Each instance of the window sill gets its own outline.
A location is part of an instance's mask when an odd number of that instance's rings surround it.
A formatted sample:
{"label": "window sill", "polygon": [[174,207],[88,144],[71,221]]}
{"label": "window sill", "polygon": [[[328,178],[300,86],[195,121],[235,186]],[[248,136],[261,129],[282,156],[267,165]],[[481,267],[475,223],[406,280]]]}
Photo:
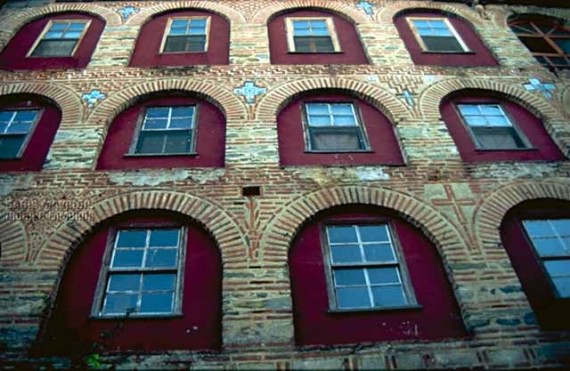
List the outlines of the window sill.
{"label": "window sill", "polygon": [[161,55],[175,55],[192,54],[206,54],[209,52],[205,51],[181,51],[179,52],[162,52],[158,54]]}
{"label": "window sill", "polygon": [[343,51],[339,51],[321,52],[317,52],[319,51],[313,52],[309,52],[291,51],[286,52],[289,54],[301,54],[299,55],[307,54],[344,54],[344,52]]}
{"label": "window sill", "polygon": [[538,151],[538,148],[530,147],[532,148],[528,148],[508,149],[477,149],[473,150],[477,153],[500,152],[506,151],[511,152],[515,152],[534,151]]}
{"label": "window sill", "polygon": [[129,153],[124,155],[124,157],[130,157],[134,158],[141,157],[143,158],[148,157],[163,157],[182,156],[186,156],[191,157],[198,156],[198,152],[193,152],[189,153],[178,153],[150,154],[145,154]]}
{"label": "window sill", "polygon": [[127,316],[125,315],[91,315],[89,318],[92,320],[119,320],[148,319],[170,319],[183,317],[183,313],[179,313],[165,314],[131,314]]}
{"label": "window sill", "polygon": [[477,53],[473,51],[464,51],[460,52],[454,51],[423,51],[420,53],[424,54],[428,54],[435,55],[439,54],[452,55],[476,55]]}
{"label": "window sill", "polygon": [[344,151],[338,150],[337,151],[331,150],[323,150],[319,151],[313,150],[305,150],[304,153],[309,154],[341,154],[362,153],[375,153],[373,152],[375,151],[366,149],[367,150],[348,150]]}
{"label": "window sill", "polygon": [[326,313],[333,314],[353,313],[368,312],[376,312],[399,311],[403,311],[414,310],[418,311],[424,308],[422,307],[424,306],[417,304],[413,305],[399,306],[386,307],[368,308],[362,308],[340,309],[329,309]]}

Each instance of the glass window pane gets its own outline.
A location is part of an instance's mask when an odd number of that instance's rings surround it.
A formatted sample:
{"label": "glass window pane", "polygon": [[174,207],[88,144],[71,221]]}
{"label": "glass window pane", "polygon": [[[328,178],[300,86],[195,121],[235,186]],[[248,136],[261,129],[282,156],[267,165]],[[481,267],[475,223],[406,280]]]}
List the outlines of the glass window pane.
{"label": "glass window pane", "polygon": [[107,294],[106,296],[104,308],[102,313],[109,314],[125,314],[136,310],[137,302],[137,295],[127,294]]}
{"label": "glass window pane", "polygon": [[520,41],[532,52],[537,53],[549,53],[556,54],[557,52],[546,40],[541,37],[533,37],[519,36]]}
{"label": "glass window pane", "polygon": [[191,129],[193,125],[193,121],[191,116],[186,118],[174,118],[172,119],[170,124],[170,128],[175,129]]}
{"label": "glass window pane", "polygon": [[553,279],[554,286],[555,286],[558,292],[558,293],[561,297],[568,298],[570,297],[570,277],[560,277],[562,278],[557,278]]}
{"label": "glass window pane", "polygon": [[334,119],[334,125],[337,126],[355,126],[357,125],[356,120],[354,116],[335,116]]}
{"label": "glass window pane", "polygon": [[67,31],[63,37],[63,39],[69,39],[67,40],[74,39],[79,39],[81,35],[81,32],[79,31]]}
{"label": "glass window pane", "polygon": [[28,122],[13,122],[12,124],[7,127],[6,133],[17,134],[15,133],[26,134],[30,131],[32,123]]}
{"label": "glass window pane", "polygon": [[56,57],[61,56],[63,57],[72,55],[72,52],[75,47],[77,40],[52,40],[42,39],[32,54],[32,56],[51,57]]}
{"label": "glass window pane", "polygon": [[403,290],[403,287],[400,285],[395,285],[393,286],[378,286],[372,288],[374,300],[374,306],[379,307],[402,306],[407,304]]}
{"label": "glass window pane", "polygon": [[328,34],[328,29],[324,28],[317,28],[313,29],[311,34],[317,36],[327,36]]}
{"label": "glass window pane", "polygon": [[192,117],[194,113],[194,107],[190,106],[183,106],[179,107],[173,107],[172,110],[172,116],[173,118],[178,117],[183,117],[185,118]]}
{"label": "glass window pane", "polygon": [[293,26],[295,30],[300,29],[305,29],[309,28],[309,21],[299,20],[294,20],[293,22]]}
{"label": "glass window pane", "polygon": [[171,25],[171,27],[176,28],[186,28],[189,20],[185,19],[173,19]]}
{"label": "glass window pane", "polygon": [[51,32],[47,32],[44,36],[43,39],[61,39],[63,36],[63,32],[57,31],[49,31]]}
{"label": "glass window pane", "polygon": [[457,106],[463,116],[472,115],[479,115],[480,113],[478,106],[474,105],[463,105],[461,104]]}
{"label": "glass window pane", "polygon": [[9,123],[0,121],[0,134],[5,133],[7,128],[8,128],[8,124]]}
{"label": "glass window pane", "polygon": [[145,230],[122,230],[118,232],[118,240],[116,246],[119,247],[143,247],[146,245],[146,241],[147,231]]}
{"label": "glass window pane", "polygon": [[551,220],[550,222],[555,231],[561,236],[570,236],[570,219],[554,219],[556,220]]}
{"label": "glass window pane", "polygon": [[539,256],[543,257],[554,256],[563,256],[568,254],[562,245],[560,240],[557,238],[536,238],[532,240],[532,243]]}
{"label": "glass window pane", "polygon": [[164,119],[146,118],[143,126],[143,130],[162,130],[166,129],[168,123],[167,119]]}
{"label": "glass window pane", "polygon": [[333,263],[345,263],[362,262],[362,258],[359,249],[357,245],[347,246],[338,245],[331,247],[331,252]]}
{"label": "glass window pane", "polygon": [[25,137],[24,135],[10,136],[9,137],[0,135],[0,159],[5,159],[16,158],[22,147]]}
{"label": "glass window pane", "polygon": [[333,130],[329,131],[310,131],[311,141],[311,149],[316,150],[341,151],[356,151],[364,148],[364,144],[361,142],[358,129],[351,132]]}
{"label": "glass window pane", "polygon": [[451,37],[453,37],[453,35],[451,31],[449,29],[445,28],[436,28],[432,30],[431,36]]}
{"label": "glass window pane", "polygon": [[311,115],[329,115],[329,109],[328,104],[310,103],[311,104],[306,104],[307,110],[307,112]]}
{"label": "glass window pane", "polygon": [[488,122],[486,118],[482,116],[466,116],[465,119],[469,126],[487,126],[488,124]]}
{"label": "glass window pane", "polygon": [[82,31],[86,25],[85,23],[79,22],[73,22],[75,23],[71,23],[68,29],[68,30],[73,31]]}
{"label": "glass window pane", "polygon": [[179,229],[156,229],[151,231],[149,246],[156,247],[174,247],[178,246]]}
{"label": "glass window pane", "polygon": [[200,27],[204,28],[206,25],[207,19],[205,18],[195,18],[191,20],[191,27]]}
{"label": "glass window pane", "polygon": [[142,298],[140,312],[143,313],[171,313],[173,305],[173,293],[149,293],[143,295]]}
{"label": "glass window pane", "polygon": [[422,36],[422,39],[427,49],[427,50],[435,52],[463,52],[463,48],[459,42],[454,37],[432,36]]}
{"label": "glass window pane", "polygon": [[176,131],[170,132],[166,135],[166,144],[165,148],[164,153],[171,153],[175,154],[180,153],[186,153],[190,152],[191,138],[191,133],[188,131]]}
{"label": "glass window pane", "polygon": [[350,104],[333,104],[332,107],[332,111],[333,115],[344,115],[353,116],[353,112],[352,105]]}
{"label": "glass window pane", "polygon": [[395,262],[396,259],[391,248],[391,244],[377,244],[379,245],[373,244],[375,245],[365,245],[364,250],[367,263],[368,262]]}
{"label": "glass window pane", "polygon": [[169,36],[182,36],[186,34],[186,28],[175,28],[173,27],[170,29]]}
{"label": "glass window pane", "polygon": [[487,120],[490,126],[499,127],[509,127],[512,125],[511,124],[508,119],[504,116],[487,116]]}
{"label": "glass window pane", "polygon": [[429,26],[429,25],[428,21],[424,20],[414,20],[412,21],[416,28],[428,28]]}
{"label": "glass window pane", "polygon": [[10,122],[14,114],[14,111],[0,111],[0,123],[6,123]]}
{"label": "glass window pane", "polygon": [[482,113],[482,114],[487,115],[497,115],[501,116],[504,114],[503,113],[499,106],[493,105],[481,105],[479,106]]}
{"label": "glass window pane", "polygon": [[354,226],[328,226],[327,229],[330,244],[331,243],[337,243],[358,242],[357,237],[356,230]]}
{"label": "glass window pane", "polygon": [[191,27],[189,30],[188,34],[193,35],[204,35],[205,33],[205,29],[202,27]]}
{"label": "glass window pane", "polygon": [[543,220],[524,220],[523,224],[527,232],[531,237],[538,236],[552,236],[553,232],[548,222]]}
{"label": "glass window pane", "polygon": [[[18,121],[34,122],[39,111],[35,110],[23,110],[21,111],[17,111],[16,114],[15,120]],[[1,117],[0,121],[2,121]]]}
{"label": "glass window pane", "polygon": [[140,282],[141,274],[112,274],[109,278],[109,284],[108,291],[139,291]]}
{"label": "glass window pane", "polygon": [[144,250],[140,249],[132,250],[120,249],[116,249],[111,267],[116,268],[141,267],[142,265]]}
{"label": "glass window pane", "polygon": [[552,260],[544,261],[545,267],[550,277],[570,276],[570,259],[566,260]]}
{"label": "glass window pane", "polygon": [[141,131],[138,140],[137,153],[147,154],[162,153],[164,152],[164,144],[166,139],[166,135],[164,131]]}
{"label": "glass window pane", "polygon": [[565,54],[570,54],[570,38],[568,39],[555,39],[553,40]]}
{"label": "glass window pane", "polygon": [[170,248],[166,249],[162,248],[160,249],[149,249],[147,254],[146,267],[176,267],[177,249]]}
{"label": "glass window pane", "polygon": [[339,308],[366,308],[371,306],[368,291],[368,289],[364,287],[361,288],[357,287],[352,287],[350,288],[337,288],[337,299]]}
{"label": "glass window pane", "polygon": [[494,128],[491,130],[478,130],[474,132],[477,141],[480,147],[484,149],[510,149],[525,148],[526,146],[518,136],[514,130],[504,130],[500,128]]}
{"label": "glass window pane", "polygon": [[164,119],[168,118],[169,112],[169,107],[148,107],[146,111],[146,117],[149,118],[164,118]]}
{"label": "glass window pane", "polygon": [[331,124],[330,116],[326,115],[327,116],[321,115],[310,115],[309,118],[309,125],[315,127],[321,127],[330,126]]}
{"label": "glass window pane", "polygon": [[365,225],[363,226],[359,226],[360,239],[364,242],[388,242],[389,240],[388,234],[388,230],[386,225]]}
{"label": "glass window pane", "polygon": [[369,268],[368,271],[369,277],[371,284],[381,284],[396,283],[400,283],[400,280],[398,270],[396,267],[387,267],[385,268]]}
{"label": "glass window pane", "polygon": [[360,285],[358,286],[366,285],[366,282],[364,274],[364,269],[336,269],[333,271],[335,280],[335,286],[349,286]]}
{"label": "glass window pane", "polygon": [[142,291],[151,291],[166,290],[170,291],[174,290],[175,286],[175,282],[176,276],[175,274],[145,274],[143,277],[143,284]]}

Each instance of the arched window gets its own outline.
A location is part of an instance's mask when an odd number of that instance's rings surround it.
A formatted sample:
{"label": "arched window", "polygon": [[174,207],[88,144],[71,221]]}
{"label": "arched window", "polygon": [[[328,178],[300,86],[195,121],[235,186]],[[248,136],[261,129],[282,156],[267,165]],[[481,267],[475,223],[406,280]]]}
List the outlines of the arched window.
{"label": "arched window", "polygon": [[501,239],[524,290],[533,308],[541,326],[548,329],[570,329],[570,320],[568,316],[570,309],[570,202],[566,201],[550,199],[544,199],[524,202],[511,209],[505,216],[501,225]]}
{"label": "arched window", "polygon": [[463,160],[467,162],[512,161],[547,160],[560,160],[565,158],[546,130],[541,120],[523,107],[492,92],[476,90],[466,90],[451,94],[442,100],[440,111],[445,122]]}
{"label": "arched window", "polygon": [[55,104],[41,96],[29,94],[16,94],[1,97],[0,102],[0,171],[28,171],[41,170],[60,123],[61,119],[61,112]]}
{"label": "arched window", "polygon": [[0,69],[24,69],[28,70],[39,69],[61,69],[86,67],[90,60],[105,25],[104,21],[91,15],[82,13],[58,13],[35,20],[23,26],[11,40],[0,55]]}
{"label": "arched window", "polygon": [[281,165],[356,165],[373,164],[400,165],[404,164],[398,141],[395,135],[393,125],[380,111],[363,101],[345,94],[332,91],[319,91],[306,93],[294,100],[281,110],[277,118],[280,161]]}
{"label": "arched window", "polygon": [[268,26],[271,60],[271,64],[369,64],[363,47],[353,23],[348,20],[324,10],[299,9],[279,14],[270,19]]}
{"label": "arched window", "polygon": [[398,213],[384,208],[358,205],[335,208],[319,213],[300,229],[292,245],[289,256],[294,313],[296,341],[298,345],[322,345],[408,339],[433,339],[464,336],[465,332],[460,314],[440,259],[434,246],[418,229],[402,219]]}
{"label": "arched window", "polygon": [[225,146],[225,118],[222,112],[211,103],[199,98],[192,97],[182,93],[169,93],[161,96],[154,95],[140,101],[116,116],[110,127],[98,161],[97,169],[171,168],[178,167],[223,167]]}
{"label": "arched window", "polygon": [[58,290],[56,302],[41,340],[41,352],[48,354],[62,354],[79,355],[101,351],[130,350],[219,349],[221,344],[221,264],[219,251],[215,242],[200,226],[182,215],[168,212],[133,211],[113,218],[104,223],[86,238],[69,259]]}
{"label": "arched window", "polygon": [[229,49],[230,27],[229,22],[224,18],[214,13],[195,9],[197,10],[181,10],[160,14],[152,18],[142,26],[130,63],[131,66],[144,67],[167,66],[218,65],[229,64]]}
{"label": "arched window", "polygon": [[395,15],[394,22],[399,33],[415,64],[422,65],[463,66],[498,66],[497,62],[475,31],[470,23],[463,19],[440,12],[429,10],[414,9],[402,11]]}
{"label": "arched window", "polygon": [[548,17],[527,15],[529,16],[520,16],[509,20],[509,25],[511,29],[532,54],[540,64],[551,70],[559,70],[570,69],[570,28],[566,27],[561,21]]}

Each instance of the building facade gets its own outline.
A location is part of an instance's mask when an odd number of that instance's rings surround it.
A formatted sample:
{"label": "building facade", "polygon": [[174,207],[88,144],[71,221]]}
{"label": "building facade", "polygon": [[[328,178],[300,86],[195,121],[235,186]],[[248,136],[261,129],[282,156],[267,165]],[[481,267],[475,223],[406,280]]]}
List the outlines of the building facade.
{"label": "building facade", "polygon": [[44,367],[238,369],[461,369],[570,367],[570,76],[570,9],[510,1],[467,4],[452,1],[350,0],[105,1],[7,0],[0,9],[0,362],[5,368]]}

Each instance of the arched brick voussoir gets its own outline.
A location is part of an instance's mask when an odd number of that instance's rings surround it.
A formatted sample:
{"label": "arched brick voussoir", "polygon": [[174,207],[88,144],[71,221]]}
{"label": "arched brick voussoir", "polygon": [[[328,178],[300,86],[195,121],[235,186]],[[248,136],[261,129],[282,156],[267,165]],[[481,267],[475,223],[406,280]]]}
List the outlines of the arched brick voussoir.
{"label": "arched brick voussoir", "polygon": [[32,21],[46,16],[64,12],[80,12],[89,14],[100,18],[104,20],[107,26],[116,26],[121,24],[121,19],[120,15],[111,9],[88,3],[57,3],[47,5],[43,7],[30,7],[20,11],[10,13],[10,18],[4,17],[0,17],[0,23],[3,29],[9,31],[0,35],[0,45],[4,46],[17,31],[26,24]]}
{"label": "arched brick voussoir", "polygon": [[479,25],[483,23],[483,21],[475,11],[468,6],[460,7],[456,4],[436,3],[432,2],[428,3],[424,1],[398,1],[396,2],[392,2],[381,8],[381,9],[376,16],[376,21],[383,23],[391,23],[396,15],[403,12],[420,10],[418,11],[426,10],[441,11],[439,12],[447,13],[466,20],[474,25]]}
{"label": "arched brick voussoir", "polygon": [[270,90],[260,101],[257,108],[257,118],[262,121],[275,121],[280,110],[299,95],[310,91],[328,89],[342,91],[363,99],[381,111],[395,124],[411,118],[412,114],[406,105],[391,93],[379,87],[362,81],[339,78],[319,77],[321,78],[308,78],[287,83]]}
{"label": "arched brick voussoir", "polygon": [[231,23],[245,23],[245,16],[235,9],[227,5],[211,1],[178,1],[176,2],[165,2],[157,5],[144,8],[127,20],[126,24],[135,25],[141,25],[147,22],[151,18],[159,14],[167,12],[185,9],[196,9],[209,11],[216,13],[225,18]]}
{"label": "arched brick voussoir", "polygon": [[519,9],[507,8],[501,8],[500,11],[495,10],[492,14],[493,14],[493,19],[495,23],[508,28],[508,22],[511,17],[529,16],[538,15],[543,16],[550,17],[562,20],[570,21],[570,16],[566,10],[559,9],[553,8],[541,8],[535,7],[530,11],[520,11]]}
{"label": "arched brick voussoir", "polygon": [[520,104],[542,119],[559,121],[564,119],[560,113],[547,101],[539,95],[528,92],[522,87],[523,81],[515,85],[509,85],[493,81],[490,79],[449,79],[441,81],[431,85],[422,92],[419,97],[419,108],[423,117],[440,117],[439,107],[443,99],[449,94],[469,89],[486,90],[500,94]]}
{"label": "arched brick voussoir", "polygon": [[565,111],[566,116],[570,117],[570,85],[569,85],[564,88],[563,89],[561,94],[563,106],[563,108]]}
{"label": "arched brick voussoir", "polygon": [[24,264],[28,249],[25,227],[21,221],[15,219],[14,214],[7,209],[0,206],[0,243],[2,247],[2,253],[0,257],[0,266],[12,266]]}
{"label": "arched brick voussoir", "polygon": [[374,205],[389,208],[399,212],[415,225],[422,229],[437,247],[444,263],[454,254],[469,255],[468,248],[465,240],[458,231],[445,216],[429,205],[409,195],[384,188],[360,186],[354,186],[330,187],[302,195],[291,201],[280,210],[276,212],[274,217],[268,222],[260,240],[265,252],[271,250],[273,254],[280,253],[285,257],[293,239],[305,222],[313,217],[319,212],[339,205],[357,204]]}
{"label": "arched brick voussoir", "polygon": [[58,106],[62,112],[62,120],[59,127],[64,127],[67,125],[76,125],[81,120],[83,107],[79,96],[74,92],[65,87],[52,83],[48,84],[34,83],[17,83],[19,84],[0,85],[0,97],[5,95],[16,94],[34,94],[46,97],[53,101]]}
{"label": "arched brick voussoir", "polygon": [[247,117],[247,110],[243,102],[232,92],[218,85],[201,81],[178,79],[176,80],[159,80],[143,83],[129,87],[111,95],[93,110],[87,121],[94,123],[105,122],[110,123],[115,116],[125,109],[133,104],[137,99],[146,95],[163,92],[174,91],[183,91],[196,94],[211,102],[223,111],[228,121],[242,119]]}
{"label": "arched brick voussoir", "polygon": [[270,18],[284,11],[305,8],[318,8],[332,12],[342,17],[347,19],[356,24],[366,23],[370,23],[373,21],[352,4],[350,4],[332,1],[308,0],[293,0],[289,1],[285,1],[273,2],[269,5],[262,8],[251,17],[251,22],[258,24],[266,24]]}
{"label": "arched brick voussoir", "polygon": [[72,250],[100,223],[116,215],[133,210],[165,210],[177,212],[188,216],[204,226],[216,241],[221,251],[222,261],[226,262],[225,255],[240,248],[244,250],[243,256],[245,256],[246,239],[243,230],[237,225],[232,217],[216,205],[208,201],[186,193],[163,191],[139,191],[122,194],[98,203],[78,214],[77,217],[62,224],[57,229],[41,247],[32,262],[37,265],[62,267]]}
{"label": "arched brick voussoir", "polygon": [[483,249],[495,248],[501,243],[500,234],[500,226],[504,217],[509,210],[519,204],[525,201],[544,198],[566,200],[570,201],[570,181],[560,179],[559,181],[545,182],[529,182],[521,183],[520,181],[502,186],[489,194],[482,197],[483,201],[475,211],[474,217],[476,234],[479,246]]}

